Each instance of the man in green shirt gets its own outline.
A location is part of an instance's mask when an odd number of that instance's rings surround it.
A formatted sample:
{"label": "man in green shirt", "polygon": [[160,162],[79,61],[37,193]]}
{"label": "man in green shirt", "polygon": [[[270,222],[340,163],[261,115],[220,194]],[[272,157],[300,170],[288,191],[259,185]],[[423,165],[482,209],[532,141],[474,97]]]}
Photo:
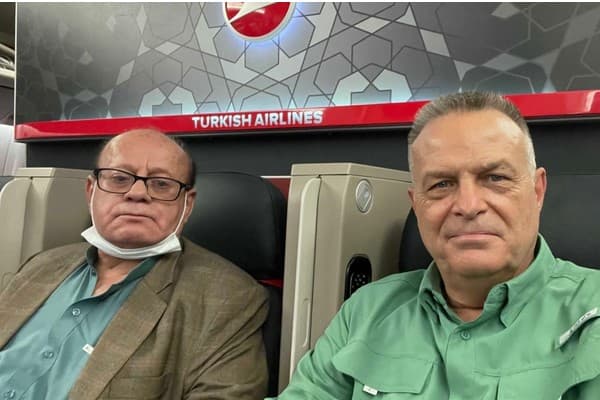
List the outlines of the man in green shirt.
{"label": "man in green shirt", "polygon": [[462,93],[443,97],[429,103],[419,111],[409,136],[409,162],[413,180],[409,194],[423,241],[434,260],[427,270],[392,275],[362,288],[344,304],[314,348],[299,363],[289,386],[278,398],[284,400],[297,399],[431,399],[598,400],[600,394],[600,273],[555,258],[543,238],[538,234],[540,214],[546,188],[546,171],[536,167],[533,145],[525,122],[514,105],[499,95],[479,93]]}
{"label": "man in green shirt", "polygon": [[192,210],[196,193],[194,187],[195,173],[192,159],[178,143],[160,132],[144,129],[124,133],[110,140],[100,153],[93,175],[88,178],[86,190],[93,225],[81,234],[88,241],[43,252],[25,264],[7,287],[0,292],[0,399],[12,400],[173,399],[207,399],[253,400],[266,395],[267,373],[261,330],[267,311],[266,292],[254,279],[229,262],[179,236]]}

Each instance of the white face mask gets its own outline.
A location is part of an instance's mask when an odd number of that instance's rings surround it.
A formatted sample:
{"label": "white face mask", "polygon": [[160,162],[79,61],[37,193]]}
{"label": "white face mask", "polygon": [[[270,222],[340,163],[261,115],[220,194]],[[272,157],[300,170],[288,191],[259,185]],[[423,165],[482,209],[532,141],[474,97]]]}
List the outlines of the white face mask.
{"label": "white face mask", "polygon": [[121,259],[134,260],[141,259],[153,256],[165,254],[173,252],[181,251],[181,244],[177,236],[177,232],[183,220],[185,214],[187,203],[187,191],[185,192],[184,203],[184,207],[178,223],[174,231],[162,240],[152,245],[139,248],[122,248],[115,245],[102,237],[95,227],[93,211],[93,207],[95,191],[97,187],[95,182],[92,192],[90,207],[90,213],[92,220],[92,226],[80,233],[86,241],[108,255]]}

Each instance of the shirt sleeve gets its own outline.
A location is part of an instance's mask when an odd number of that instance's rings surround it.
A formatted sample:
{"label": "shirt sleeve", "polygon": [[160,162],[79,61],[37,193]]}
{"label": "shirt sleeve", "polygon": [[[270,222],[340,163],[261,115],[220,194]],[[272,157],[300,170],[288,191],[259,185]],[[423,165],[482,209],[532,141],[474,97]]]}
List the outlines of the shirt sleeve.
{"label": "shirt sleeve", "polygon": [[350,308],[349,302],[346,302],[330,324],[323,335],[317,342],[314,349],[309,352],[299,361],[288,387],[276,398],[282,400],[340,400],[351,399],[353,387],[353,380],[336,369],[333,364],[333,357],[347,342],[349,329],[348,328]]}

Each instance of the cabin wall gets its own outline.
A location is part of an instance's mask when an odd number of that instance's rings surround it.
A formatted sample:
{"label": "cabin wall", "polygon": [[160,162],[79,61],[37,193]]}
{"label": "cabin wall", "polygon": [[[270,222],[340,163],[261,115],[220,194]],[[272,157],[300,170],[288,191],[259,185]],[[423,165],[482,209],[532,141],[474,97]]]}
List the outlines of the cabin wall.
{"label": "cabin wall", "polygon": [[[273,38],[253,43],[240,38],[226,22],[222,3],[58,3],[18,3],[17,8],[17,57],[16,122],[101,118],[257,110],[270,110],[423,100],[462,90],[494,90],[503,93],[535,93],[599,88],[600,84],[600,38],[596,31],[600,18],[600,3],[296,3],[290,22]],[[406,127],[326,132],[272,132],[268,134],[206,137],[182,134],[201,170],[237,170],[265,175],[288,174],[292,162],[351,161],[406,170]],[[531,122],[539,162],[554,171],[597,172],[591,148],[598,148],[597,122],[589,121]],[[95,140],[28,142],[28,166],[91,167],[100,142]]]}

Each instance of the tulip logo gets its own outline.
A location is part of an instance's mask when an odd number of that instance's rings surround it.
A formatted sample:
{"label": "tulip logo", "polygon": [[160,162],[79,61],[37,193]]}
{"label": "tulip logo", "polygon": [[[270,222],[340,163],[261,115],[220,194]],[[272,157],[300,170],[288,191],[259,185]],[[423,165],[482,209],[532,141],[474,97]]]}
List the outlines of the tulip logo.
{"label": "tulip logo", "polygon": [[290,2],[224,2],[223,8],[225,19],[228,24],[238,35],[247,40],[254,41],[269,39],[275,35],[286,25],[293,13],[294,9],[294,4]]}

